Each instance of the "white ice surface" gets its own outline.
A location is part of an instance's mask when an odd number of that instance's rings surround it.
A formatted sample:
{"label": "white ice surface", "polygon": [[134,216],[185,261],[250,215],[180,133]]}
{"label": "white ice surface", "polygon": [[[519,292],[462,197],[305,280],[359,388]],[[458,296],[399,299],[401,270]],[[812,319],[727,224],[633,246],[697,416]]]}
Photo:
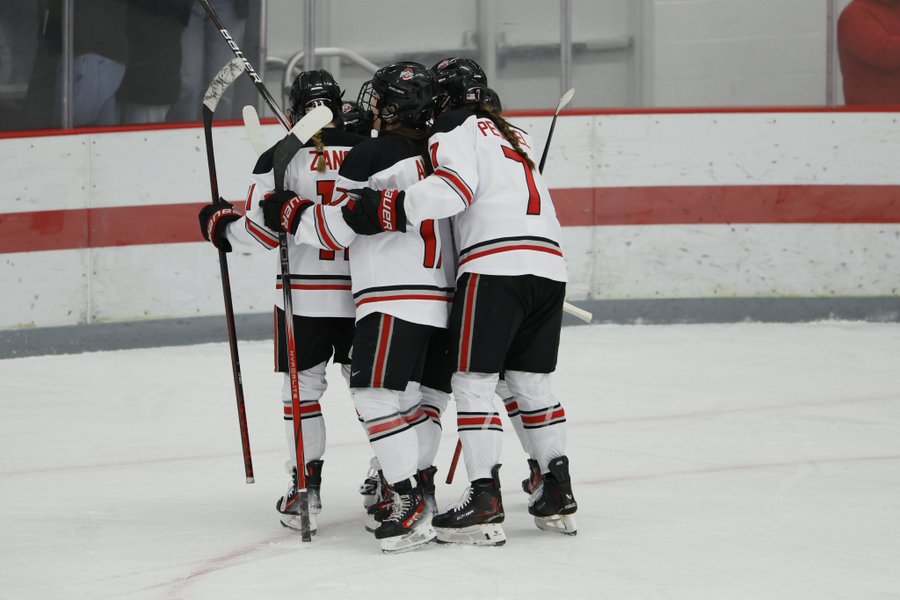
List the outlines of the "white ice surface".
{"label": "white ice surface", "polygon": [[[526,497],[518,487],[526,466],[511,427],[506,428],[502,475],[508,543],[499,549],[433,545],[407,554],[384,556],[364,527],[358,488],[370,454],[343,381],[331,369],[332,387],[322,401],[329,434],[319,534],[308,544],[280,526],[273,505],[287,486],[279,377],[271,372],[272,348],[266,341],[240,344],[256,483],[245,485],[227,345],[220,344],[0,360],[0,599],[309,599],[394,597],[432,599],[676,598],[693,599],[900,599],[900,325],[827,322],[793,325],[590,326],[565,329],[555,392],[566,408],[579,533],[574,538],[536,530],[526,512]],[[452,403],[437,464],[443,479],[456,438]],[[438,505],[453,502],[463,488],[464,471],[451,486],[438,485]]]}

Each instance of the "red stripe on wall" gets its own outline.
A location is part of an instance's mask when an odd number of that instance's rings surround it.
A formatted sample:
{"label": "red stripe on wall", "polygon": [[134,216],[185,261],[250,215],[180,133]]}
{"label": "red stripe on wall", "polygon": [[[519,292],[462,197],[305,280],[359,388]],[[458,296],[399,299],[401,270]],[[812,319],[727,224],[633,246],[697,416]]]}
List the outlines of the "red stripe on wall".
{"label": "red stripe on wall", "polygon": [[158,244],[203,241],[199,228],[198,213],[203,203],[174,204],[7,213],[0,214],[0,253],[22,252],[149,244]]}
{"label": "red stripe on wall", "polygon": [[[769,186],[693,186],[558,188],[551,191],[560,221],[565,226],[757,223],[900,223],[900,185],[773,185]],[[202,241],[196,216],[203,203],[157,205],[25,212],[0,214],[0,253],[5,253],[115,246]]]}
{"label": "red stripe on wall", "polygon": [[738,223],[900,223],[900,185],[778,185],[774,186],[671,186],[649,187],[569,188],[550,190],[560,221],[564,226],[597,225],[715,224]]}

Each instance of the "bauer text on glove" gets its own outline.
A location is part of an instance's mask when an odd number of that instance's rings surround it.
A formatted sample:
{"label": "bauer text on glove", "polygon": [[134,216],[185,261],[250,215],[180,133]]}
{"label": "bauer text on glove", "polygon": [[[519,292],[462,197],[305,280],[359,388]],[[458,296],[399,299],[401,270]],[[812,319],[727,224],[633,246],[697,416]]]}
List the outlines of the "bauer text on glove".
{"label": "bauer text on glove", "polygon": [[263,210],[265,227],[277,232],[281,231],[293,234],[297,231],[303,211],[313,205],[313,201],[301,198],[294,192],[290,190],[284,190],[270,194],[260,201],[259,205]]}
{"label": "bauer text on glove", "polygon": [[404,206],[404,192],[395,189],[375,190],[370,187],[346,191],[356,198],[352,205],[348,204],[342,211],[346,222],[357,234],[370,235],[388,231],[407,232],[407,221]]}
{"label": "bauer text on glove", "polygon": [[204,238],[212,243],[220,250],[231,253],[232,248],[225,236],[226,225],[240,218],[241,214],[231,204],[220,198],[220,202],[208,204],[202,207],[198,216],[201,232]]}

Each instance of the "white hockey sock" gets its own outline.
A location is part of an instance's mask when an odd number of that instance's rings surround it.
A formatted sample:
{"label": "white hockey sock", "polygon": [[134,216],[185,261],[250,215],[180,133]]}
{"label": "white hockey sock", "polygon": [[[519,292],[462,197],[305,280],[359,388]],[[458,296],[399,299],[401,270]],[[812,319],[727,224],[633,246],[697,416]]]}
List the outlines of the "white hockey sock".
{"label": "white hockey sock", "polygon": [[470,481],[491,477],[491,469],[499,462],[502,445],[502,424],[499,413],[494,410],[493,398],[499,374],[455,372],[451,381],[453,393],[457,403],[457,427],[462,444],[464,460]]}
{"label": "white hockey sock", "polygon": [[550,383],[550,374],[515,371],[506,371],[505,376],[509,387],[517,402],[524,431],[532,457],[537,460],[543,473],[548,472],[548,465],[551,460],[565,454],[566,450],[565,412],[552,393]]}
{"label": "white hockey sock", "polygon": [[[326,361],[311,368],[298,372],[298,379],[300,398],[301,423],[303,440],[304,460],[308,461],[321,459],[324,454],[326,441],[325,426],[319,401],[327,388],[327,382],[325,378]],[[282,390],[282,399],[284,411],[285,432],[289,456],[291,465],[296,466],[296,458],[294,440],[292,400],[289,374],[284,374]]]}
{"label": "white hockey sock", "polygon": [[528,457],[533,458],[528,437],[523,426],[517,400],[510,390],[505,380],[499,380],[496,387],[496,393],[502,400],[506,409],[508,417],[512,425],[522,447]]}
{"label": "white hockey sock", "polygon": [[417,472],[418,444],[418,436],[403,416],[400,409],[400,394],[395,391],[382,388],[351,388],[351,394],[358,414],[363,420],[370,443],[379,462],[384,476],[390,484],[412,477]]}
{"label": "white hockey sock", "polygon": [[416,427],[419,437],[419,469],[422,470],[434,465],[439,446],[442,433],[441,416],[446,407],[449,400],[450,394],[425,386],[421,386],[421,407],[427,419]]}

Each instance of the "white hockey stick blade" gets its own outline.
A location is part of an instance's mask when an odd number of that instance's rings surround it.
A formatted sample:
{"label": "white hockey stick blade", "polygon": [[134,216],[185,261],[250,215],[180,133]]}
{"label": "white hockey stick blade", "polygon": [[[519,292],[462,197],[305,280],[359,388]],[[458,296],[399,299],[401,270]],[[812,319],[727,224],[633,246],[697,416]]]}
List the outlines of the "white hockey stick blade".
{"label": "white hockey stick blade", "polygon": [[316,133],[327,125],[334,119],[331,110],[325,106],[318,106],[309,112],[302,118],[291,128],[290,133],[297,137],[303,143],[307,142]]}
{"label": "white hockey stick blade", "polygon": [[258,156],[266,151],[268,147],[264,138],[258,114],[256,108],[251,105],[247,105],[242,108],[242,113],[245,130],[250,142]]}
{"label": "white hockey stick blade", "polygon": [[557,107],[556,111],[557,115],[565,106],[567,106],[572,99],[574,95],[575,89],[571,88],[562,96]]}
{"label": "white hockey stick blade", "polygon": [[571,304],[565,301],[563,307],[563,311],[587,323],[592,323],[592,313]]}
{"label": "white hockey stick blade", "polygon": [[204,94],[203,103],[211,112],[215,112],[217,105],[227,89],[231,84],[235,80],[244,72],[244,64],[242,60],[234,58],[221,69]]}

